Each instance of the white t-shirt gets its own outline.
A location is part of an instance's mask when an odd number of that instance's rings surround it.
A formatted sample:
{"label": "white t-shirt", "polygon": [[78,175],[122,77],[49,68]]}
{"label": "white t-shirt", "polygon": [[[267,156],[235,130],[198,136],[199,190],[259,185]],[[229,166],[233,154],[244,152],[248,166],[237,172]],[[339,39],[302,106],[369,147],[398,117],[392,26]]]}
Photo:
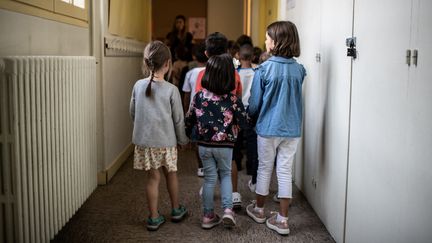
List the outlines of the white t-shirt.
{"label": "white t-shirt", "polygon": [[250,90],[251,90],[252,83],[254,76],[255,71],[254,70],[253,68],[238,68],[237,70],[239,74],[242,85],[242,102],[245,108],[249,105],[248,101],[251,94]]}
{"label": "white t-shirt", "polygon": [[203,70],[206,68],[204,67],[197,67],[190,70],[186,73],[185,80],[182,89],[185,92],[189,92],[191,93],[190,98],[190,102],[189,107],[196,93],[195,91],[198,74]]}

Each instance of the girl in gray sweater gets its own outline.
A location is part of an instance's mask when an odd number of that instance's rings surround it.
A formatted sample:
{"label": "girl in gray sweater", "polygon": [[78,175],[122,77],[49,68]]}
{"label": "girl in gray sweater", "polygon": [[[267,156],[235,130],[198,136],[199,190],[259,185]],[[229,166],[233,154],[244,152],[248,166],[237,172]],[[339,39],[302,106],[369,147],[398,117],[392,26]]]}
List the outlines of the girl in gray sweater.
{"label": "girl in gray sweater", "polygon": [[154,41],[147,45],[144,52],[143,68],[150,73],[150,77],[136,81],[133,90],[130,105],[130,113],[134,124],[133,133],[133,143],[135,144],[134,161],[134,168],[147,171],[148,178],[146,188],[146,194],[150,213],[147,222],[147,230],[157,230],[165,221],[164,216],[160,215],[158,211],[158,200],[160,176],[159,168],[161,167],[167,181],[167,188],[170,196],[172,208],[171,215],[171,221],[182,221],[188,212],[184,206],[179,204],[177,169],[177,145],[184,145],[188,143],[188,139],[185,134],[184,117],[180,95],[177,87],[165,80],[165,75],[169,73],[171,68],[171,54],[169,49],[166,45],[159,41]]}

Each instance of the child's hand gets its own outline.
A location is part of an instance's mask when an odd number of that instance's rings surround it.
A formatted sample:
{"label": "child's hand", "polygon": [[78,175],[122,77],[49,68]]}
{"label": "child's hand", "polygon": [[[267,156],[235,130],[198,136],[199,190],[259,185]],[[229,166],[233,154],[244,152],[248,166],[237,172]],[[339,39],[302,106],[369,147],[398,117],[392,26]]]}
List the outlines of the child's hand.
{"label": "child's hand", "polygon": [[189,143],[182,145],[183,144],[178,144],[178,150],[182,151],[188,149],[190,149],[190,143]]}
{"label": "child's hand", "polygon": [[189,143],[183,146],[185,146],[185,149],[190,150],[192,149],[192,145],[193,144]]}
{"label": "child's hand", "polygon": [[233,125],[232,127],[232,131],[235,136],[237,136],[239,132],[240,129],[238,125]]}

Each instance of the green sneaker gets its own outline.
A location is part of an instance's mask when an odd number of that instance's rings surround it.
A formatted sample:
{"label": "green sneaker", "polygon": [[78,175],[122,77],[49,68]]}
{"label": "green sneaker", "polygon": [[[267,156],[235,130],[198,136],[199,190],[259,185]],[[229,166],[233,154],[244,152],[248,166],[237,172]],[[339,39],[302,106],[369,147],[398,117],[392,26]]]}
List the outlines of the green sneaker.
{"label": "green sneaker", "polygon": [[158,216],[160,217],[154,218],[150,218],[150,216],[147,220],[147,229],[150,231],[154,231],[158,230],[160,226],[164,223],[165,223],[165,217],[161,215]]}
{"label": "green sneaker", "polygon": [[179,208],[175,209],[173,208],[171,212],[171,220],[174,222],[179,222],[183,220],[186,216],[188,212],[186,208],[182,205],[179,205]]}

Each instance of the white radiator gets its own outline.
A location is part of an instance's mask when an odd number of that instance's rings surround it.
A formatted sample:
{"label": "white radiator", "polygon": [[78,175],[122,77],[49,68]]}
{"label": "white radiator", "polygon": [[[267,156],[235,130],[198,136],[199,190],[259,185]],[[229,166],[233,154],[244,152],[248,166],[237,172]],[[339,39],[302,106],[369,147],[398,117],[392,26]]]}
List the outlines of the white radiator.
{"label": "white radiator", "polygon": [[0,123],[0,190],[1,194],[0,223],[0,242],[49,242],[73,215],[97,186],[96,129],[96,62],[94,57],[66,57],[34,56],[32,57],[7,57],[0,59],[1,70],[0,89]]}

